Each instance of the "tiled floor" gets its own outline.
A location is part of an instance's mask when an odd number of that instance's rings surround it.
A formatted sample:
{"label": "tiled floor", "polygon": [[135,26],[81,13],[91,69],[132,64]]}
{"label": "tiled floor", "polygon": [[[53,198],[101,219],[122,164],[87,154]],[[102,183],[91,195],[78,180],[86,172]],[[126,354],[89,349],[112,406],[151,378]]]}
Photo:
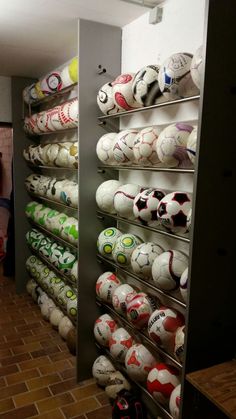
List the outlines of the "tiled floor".
{"label": "tiled floor", "polygon": [[0,418],[8,419],[20,419],[34,417],[56,419],[68,418],[87,419],[111,419],[111,408],[103,390],[97,387],[93,379],[77,384],[75,380],[75,358],[69,353],[66,345],[56,331],[52,329],[51,325],[42,319],[39,308],[28,295],[16,295],[14,289],[14,281],[0,277],[0,403]]}

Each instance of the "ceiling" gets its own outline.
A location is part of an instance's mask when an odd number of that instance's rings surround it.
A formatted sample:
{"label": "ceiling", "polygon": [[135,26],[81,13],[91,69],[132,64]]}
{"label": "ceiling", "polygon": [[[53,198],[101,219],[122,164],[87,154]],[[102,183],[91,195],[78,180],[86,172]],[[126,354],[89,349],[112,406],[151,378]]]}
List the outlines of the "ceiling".
{"label": "ceiling", "polygon": [[73,56],[77,54],[77,22],[78,18],[83,18],[104,23],[111,24],[122,27],[146,12],[148,9],[118,0],[0,0],[0,75],[5,76],[9,76],[13,75],[38,77],[66,61]]}

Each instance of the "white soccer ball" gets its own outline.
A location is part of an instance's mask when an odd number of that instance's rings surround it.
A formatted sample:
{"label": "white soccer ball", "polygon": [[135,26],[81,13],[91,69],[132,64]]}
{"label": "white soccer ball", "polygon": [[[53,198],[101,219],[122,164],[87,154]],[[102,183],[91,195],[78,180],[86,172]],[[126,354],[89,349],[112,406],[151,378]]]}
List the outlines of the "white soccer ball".
{"label": "white soccer ball", "polygon": [[134,288],[127,284],[122,284],[116,288],[113,294],[112,301],[113,306],[116,311],[120,314],[126,314],[127,306],[128,302],[132,299],[135,294],[136,296],[136,290],[135,292]]}
{"label": "white soccer ball", "polygon": [[115,320],[109,315],[107,314],[103,314],[95,321],[94,328],[94,334],[95,338],[100,345],[109,347],[109,341],[111,337],[113,332],[117,329],[117,324]]}
{"label": "white soccer ball", "polygon": [[121,111],[115,103],[113,97],[113,88],[111,83],[105,83],[99,90],[97,96],[97,103],[99,107],[103,114],[108,115],[115,114]]}
{"label": "white soccer ball", "polygon": [[143,106],[150,106],[155,104],[157,99],[161,96],[161,93],[158,80],[159,70],[159,65],[149,65],[144,67],[135,74],[132,85],[132,89],[134,97],[139,104]]}
{"label": "white soccer ball", "polygon": [[108,257],[106,258],[111,258],[113,257],[112,252],[113,246],[116,242],[118,238],[122,235],[121,231],[114,227],[109,227],[111,228],[107,228],[100,233],[98,237],[97,244],[97,248],[99,253],[103,256]]}
{"label": "white soccer ball", "polygon": [[192,208],[191,208],[188,213],[187,216],[187,224],[186,222],[187,228],[188,233],[191,229],[191,225],[192,219],[191,221],[192,215]]}
{"label": "white soccer ball", "polygon": [[49,321],[49,319],[51,312],[56,306],[54,302],[49,297],[41,306],[41,312],[42,316],[45,320]]}
{"label": "white soccer ball", "polygon": [[179,384],[173,391],[171,394],[169,402],[169,409],[173,419],[178,419],[179,417],[179,413],[181,401],[180,392],[181,394],[181,385]]}
{"label": "white soccer ball", "polygon": [[125,218],[134,219],[133,209],[133,205],[135,197],[137,196],[142,188],[138,185],[129,183],[121,186],[117,189],[114,195],[114,208],[118,215]]}
{"label": "white soccer ball", "polygon": [[119,164],[131,164],[134,160],[134,153],[133,151],[134,143],[138,130],[132,129],[129,129],[122,131],[117,134],[113,144],[113,154],[115,161]]}
{"label": "white soccer ball", "polygon": [[157,256],[158,256],[164,251],[162,247],[156,244],[151,242],[146,242],[148,243],[143,243],[137,246],[135,250],[133,252],[131,258],[131,265],[133,272],[145,279],[151,278],[152,267],[153,263]]}
{"label": "white soccer ball", "polygon": [[165,193],[159,189],[149,188],[145,189],[136,195],[133,202],[133,211],[134,217],[142,223],[142,224],[156,227],[156,226],[160,225],[160,221],[158,216],[157,209],[160,202],[164,197]]}
{"label": "white soccer ball", "polygon": [[98,140],[96,147],[96,153],[98,158],[102,163],[110,165],[117,163],[114,157],[113,149],[117,133],[113,132],[105,134]]}
{"label": "white soccer ball", "polygon": [[96,285],[96,295],[103,301],[109,303],[111,303],[114,292],[118,286],[120,286],[122,283],[118,277],[114,273],[110,272],[106,272],[99,276],[97,280]]}
{"label": "white soccer ball", "polygon": [[133,145],[133,151],[135,163],[139,165],[151,165],[160,166],[162,165],[156,151],[156,144],[158,140],[159,130],[155,126],[151,126],[143,129],[136,134]]}
{"label": "white soccer ball", "polygon": [[175,53],[165,60],[165,62],[161,65],[158,78],[160,89],[167,100],[173,100],[195,95],[199,93],[199,89],[195,85],[191,77],[190,68],[193,55],[188,53]]}
{"label": "white soccer ball", "polygon": [[48,146],[47,153],[47,159],[48,161],[50,166],[54,166],[56,165],[55,162],[56,161],[59,150],[59,145],[55,143],[56,144],[51,144],[49,148]]}
{"label": "white soccer ball", "polygon": [[144,382],[146,379],[151,369],[153,368],[157,361],[147,348],[143,344],[137,343],[130,348],[127,353],[125,359],[125,364],[128,375],[134,380],[140,382]]}
{"label": "white soccer ball", "polygon": [[117,77],[111,84],[113,89],[113,98],[114,102],[119,109],[123,111],[132,110],[132,109],[141,107],[141,106],[135,99],[132,90],[132,86],[135,74],[133,73],[125,73],[127,74],[122,74]]}
{"label": "white soccer ball", "polygon": [[108,382],[110,375],[116,371],[115,367],[112,364],[108,358],[102,355],[95,360],[95,361],[92,368],[92,374],[93,376],[96,380],[98,384],[102,386],[106,386]]}
{"label": "white soccer ball", "polygon": [[131,386],[127,379],[122,375],[120,371],[115,371],[117,372],[112,373],[109,377],[105,391],[107,395],[110,399],[116,399],[116,398],[121,390],[130,390],[131,388]]}
{"label": "white soccer ball", "polygon": [[197,126],[194,126],[194,127],[191,133],[188,138],[187,143],[187,151],[189,158],[194,165],[195,161],[196,154],[197,138]]}
{"label": "white soccer ball", "polygon": [[58,326],[58,330],[61,337],[65,340],[67,335],[70,330],[74,328],[73,324],[70,319],[66,316],[64,316],[60,321]]}
{"label": "white soccer ball", "polygon": [[188,266],[188,258],[182,252],[175,250],[168,250],[157,256],[153,263],[152,268],[152,274],[153,280],[157,287],[163,290],[168,291],[175,290],[179,288],[181,275]]}
{"label": "white soccer ball", "polygon": [[156,149],[158,156],[160,160],[165,166],[172,167],[182,166],[180,167],[188,167],[190,164],[190,162],[187,151],[187,143],[189,136],[193,129],[191,125],[184,123],[176,123],[168,126],[162,130],[156,143]]}
{"label": "white soccer ball", "polygon": [[117,180],[108,180],[104,182],[97,188],[96,195],[96,202],[99,208],[103,211],[105,211],[112,214],[116,213],[116,211],[114,207],[114,199],[115,193],[122,184],[122,183]]}
{"label": "white soccer ball", "polygon": [[135,342],[133,338],[129,333],[127,330],[122,327],[120,328],[119,328],[113,332],[109,341],[109,349],[112,356],[113,357],[118,361],[123,362],[125,361],[125,357],[128,350]]}
{"label": "white soccer ball", "polygon": [[166,195],[160,202],[157,211],[159,217],[162,225],[173,233],[185,233],[188,231],[187,222],[187,217],[192,205],[191,198],[190,194],[183,192],[177,191]]}
{"label": "white soccer ball", "polygon": [[129,234],[121,234],[113,245],[112,250],[112,257],[116,263],[122,266],[129,266],[131,261],[131,257],[133,252],[138,245],[142,243],[142,241],[138,236],[131,234],[127,233]]}
{"label": "white soccer ball", "polygon": [[33,290],[37,287],[38,284],[37,283],[34,279],[30,279],[27,281],[26,288],[26,289],[29,295],[32,295]]}
{"label": "white soccer ball", "polygon": [[187,303],[188,288],[187,290],[188,280],[188,267],[186,267],[186,268],[183,272],[180,279],[180,289],[181,295],[185,303],[186,301]]}
{"label": "white soccer ball", "polygon": [[67,308],[66,306],[68,317],[69,317],[76,320],[77,315],[78,301],[76,296],[74,295],[72,298],[68,299],[67,304]]}
{"label": "white soccer ball", "polygon": [[185,332],[185,326],[184,326],[177,328],[175,335],[175,341],[174,352],[175,356],[179,362],[183,363],[184,355],[184,350]]}
{"label": "white soccer ball", "polygon": [[175,387],[180,384],[179,375],[179,371],[171,365],[163,363],[158,363],[149,373],[147,379],[147,388],[149,392],[154,398],[156,400],[160,403],[166,405],[169,401],[170,396]]}
{"label": "white soccer ball", "polygon": [[150,337],[156,344],[161,346],[167,349],[168,351],[173,352],[174,348],[174,335],[178,327],[184,326],[184,318],[182,314],[176,310],[168,307],[160,307],[159,309],[155,310],[149,319],[148,326],[148,332]]}
{"label": "white soccer ball", "polygon": [[51,311],[49,319],[51,324],[54,328],[58,328],[60,322],[64,316],[64,313],[58,308],[56,308]]}
{"label": "white soccer ball", "polygon": [[200,88],[201,81],[203,74],[204,71],[203,66],[203,46],[200,46],[195,53],[192,59],[190,70],[193,81],[197,87],[199,90]]}
{"label": "white soccer ball", "polygon": [[77,285],[78,277],[78,260],[76,260],[75,263],[74,263],[70,273],[70,277],[73,282]]}
{"label": "white soccer ball", "polygon": [[145,293],[143,292],[138,292],[127,304],[127,318],[131,324],[132,324],[138,329],[142,329],[142,328],[147,326],[148,322],[150,316],[156,308],[156,300]]}

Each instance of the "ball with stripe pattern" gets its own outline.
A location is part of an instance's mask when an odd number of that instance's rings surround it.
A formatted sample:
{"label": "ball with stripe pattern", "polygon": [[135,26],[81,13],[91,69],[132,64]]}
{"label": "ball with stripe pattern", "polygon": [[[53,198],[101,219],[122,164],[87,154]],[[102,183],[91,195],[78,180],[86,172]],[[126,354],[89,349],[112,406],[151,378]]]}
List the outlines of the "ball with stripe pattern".
{"label": "ball with stripe pattern", "polygon": [[165,291],[170,291],[179,289],[180,283],[180,278],[184,271],[188,266],[188,257],[183,253],[179,251],[175,250],[169,250],[164,252],[157,256],[153,263],[152,268],[152,277],[154,282],[156,286]]}
{"label": "ball with stripe pattern", "polygon": [[134,201],[137,195],[142,189],[139,185],[133,184],[129,183],[131,184],[125,184],[119,187],[116,191],[114,195],[114,206],[115,210],[119,216],[130,219],[134,219],[135,217],[133,211],[133,209]]}

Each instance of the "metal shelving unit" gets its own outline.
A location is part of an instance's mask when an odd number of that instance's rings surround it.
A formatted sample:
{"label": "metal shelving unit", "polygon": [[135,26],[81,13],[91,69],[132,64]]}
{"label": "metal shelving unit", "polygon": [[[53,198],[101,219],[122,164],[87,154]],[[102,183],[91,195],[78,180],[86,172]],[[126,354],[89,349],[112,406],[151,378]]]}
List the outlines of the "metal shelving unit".
{"label": "metal shelving unit", "polygon": [[38,138],[38,137],[50,135],[58,135],[63,134],[77,130],[78,130],[78,126],[74,127],[73,127],[65,129],[54,131],[43,132],[35,134],[33,134],[27,133],[27,135],[28,139],[33,140],[39,139]]}
{"label": "metal shelving unit", "polygon": [[34,198],[38,200],[44,201],[44,202],[56,205],[68,210],[74,211],[78,211],[78,208],[71,206],[66,205],[57,201],[52,200],[48,198],[44,197],[40,195],[38,195],[28,191],[29,195],[33,198]]}
{"label": "metal shelving unit", "polygon": [[37,107],[45,103],[47,103],[59,97],[61,97],[67,93],[71,92],[76,86],[77,88],[78,83],[74,83],[69,86],[62,89],[61,90],[44,97],[45,98],[40,99],[29,104],[29,108]]}
{"label": "metal shelving unit", "polygon": [[29,162],[27,162],[27,163],[31,170],[38,170],[36,169],[45,170],[52,170],[71,171],[74,173],[78,174],[78,168],[66,167],[50,166],[38,165],[34,165]]}
{"label": "metal shelving unit", "polygon": [[194,169],[192,168],[170,168],[162,167],[148,166],[128,165],[109,165],[101,164],[103,165],[98,165],[98,173],[105,173],[106,170],[115,170],[119,171],[134,170],[142,171],[155,172],[179,173],[185,173],[194,174]]}

